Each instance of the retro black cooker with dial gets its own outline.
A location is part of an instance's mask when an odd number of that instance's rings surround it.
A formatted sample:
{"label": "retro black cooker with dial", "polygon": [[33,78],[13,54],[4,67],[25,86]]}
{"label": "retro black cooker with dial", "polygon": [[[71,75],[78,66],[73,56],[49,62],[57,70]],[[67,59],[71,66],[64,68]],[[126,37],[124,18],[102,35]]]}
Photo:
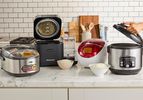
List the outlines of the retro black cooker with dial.
{"label": "retro black cooker with dial", "polygon": [[57,65],[57,60],[62,59],[63,57],[63,42],[59,41],[61,40],[56,40],[60,37],[61,31],[61,26],[62,22],[60,18],[55,15],[46,15],[42,16],[37,16],[34,21],[34,36],[36,40],[36,46],[38,51],[40,55],[40,65],[41,67],[48,66],[53,66]]}

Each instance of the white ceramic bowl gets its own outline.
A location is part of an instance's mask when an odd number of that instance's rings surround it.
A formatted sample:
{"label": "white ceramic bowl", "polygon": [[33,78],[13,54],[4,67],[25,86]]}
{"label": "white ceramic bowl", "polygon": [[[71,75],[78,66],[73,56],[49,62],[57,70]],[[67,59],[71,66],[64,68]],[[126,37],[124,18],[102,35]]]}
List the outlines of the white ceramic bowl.
{"label": "white ceramic bowl", "polygon": [[61,59],[63,60],[59,60],[57,61],[58,65],[61,69],[66,70],[71,68],[74,62],[73,60],[65,59]]}
{"label": "white ceramic bowl", "polygon": [[92,72],[97,76],[103,76],[109,69],[109,65],[107,65],[103,63],[98,63],[94,64],[90,64],[89,66]]}

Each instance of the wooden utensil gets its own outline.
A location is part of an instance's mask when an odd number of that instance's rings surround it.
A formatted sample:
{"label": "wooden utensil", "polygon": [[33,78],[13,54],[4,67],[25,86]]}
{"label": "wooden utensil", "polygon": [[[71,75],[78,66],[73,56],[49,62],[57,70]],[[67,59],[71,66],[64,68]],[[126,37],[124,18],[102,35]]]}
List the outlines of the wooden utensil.
{"label": "wooden utensil", "polygon": [[[99,16],[96,15],[95,16],[79,16],[79,25],[81,25],[81,24],[85,26],[86,24],[93,23],[94,24],[94,27],[92,28],[91,33],[92,33],[92,38],[99,38],[100,37],[100,33],[99,33]],[[79,32],[80,32],[80,38],[81,38],[82,30],[81,28],[79,28]],[[80,40],[81,40],[81,39]]]}

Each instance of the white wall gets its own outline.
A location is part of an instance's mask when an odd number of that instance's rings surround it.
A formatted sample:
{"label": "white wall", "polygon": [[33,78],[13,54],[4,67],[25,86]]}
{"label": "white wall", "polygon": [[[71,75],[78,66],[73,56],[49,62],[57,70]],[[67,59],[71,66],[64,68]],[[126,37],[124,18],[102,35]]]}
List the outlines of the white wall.
{"label": "white wall", "polygon": [[140,22],[138,21],[143,21],[143,0],[0,0],[0,36],[10,36],[28,36],[26,35],[32,36],[33,34],[33,20],[36,15],[47,14],[58,14],[63,20],[63,24],[65,31],[69,30],[67,28],[67,22],[74,20],[77,20],[78,16],[81,15],[99,15],[100,17],[100,23],[109,26],[108,39],[109,41],[114,42],[121,42],[130,41],[126,37],[114,30],[113,31],[112,25],[115,23],[119,23],[125,21],[135,21]]}

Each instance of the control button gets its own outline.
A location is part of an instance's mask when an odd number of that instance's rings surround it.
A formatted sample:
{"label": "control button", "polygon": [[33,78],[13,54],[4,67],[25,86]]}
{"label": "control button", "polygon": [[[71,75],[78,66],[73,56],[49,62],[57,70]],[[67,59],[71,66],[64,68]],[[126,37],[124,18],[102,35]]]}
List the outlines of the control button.
{"label": "control button", "polygon": [[133,64],[132,62],[132,66],[135,66],[134,62]]}
{"label": "control button", "polygon": [[128,64],[127,63],[126,68],[129,68],[131,66]]}
{"label": "control button", "polygon": [[120,66],[123,66],[123,63],[120,63]]}

